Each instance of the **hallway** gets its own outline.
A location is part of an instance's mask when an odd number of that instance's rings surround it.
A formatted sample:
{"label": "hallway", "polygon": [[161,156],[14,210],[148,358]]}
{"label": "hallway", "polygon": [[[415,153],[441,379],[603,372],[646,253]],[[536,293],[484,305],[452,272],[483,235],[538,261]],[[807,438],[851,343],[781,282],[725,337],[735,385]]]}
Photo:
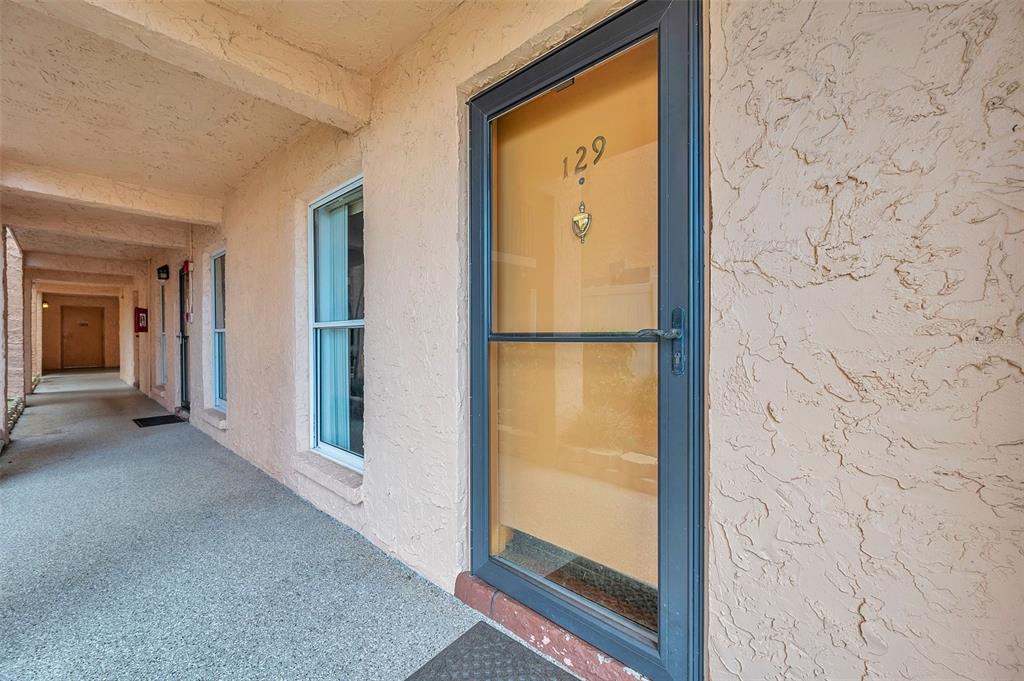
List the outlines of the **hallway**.
{"label": "hallway", "polygon": [[403,679],[480,619],[475,612],[393,559],[186,423],[139,429],[130,419],[166,413],[159,405],[122,383],[114,371],[44,375],[0,462],[0,679],[275,678],[300,679]]}

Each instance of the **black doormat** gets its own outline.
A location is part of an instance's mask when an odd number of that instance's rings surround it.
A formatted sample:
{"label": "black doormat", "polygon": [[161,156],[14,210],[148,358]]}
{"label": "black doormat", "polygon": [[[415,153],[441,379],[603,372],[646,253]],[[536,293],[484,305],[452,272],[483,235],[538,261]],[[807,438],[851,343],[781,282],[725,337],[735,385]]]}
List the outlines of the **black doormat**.
{"label": "black doormat", "polygon": [[142,428],[177,423],[182,423],[186,421],[173,414],[132,419],[137,426]]}
{"label": "black doormat", "polygon": [[479,622],[405,680],[407,681],[576,681],[576,678],[548,661],[530,649],[483,622]]}
{"label": "black doormat", "polygon": [[547,575],[550,580],[567,588],[602,606],[619,613],[631,620],[653,631],[658,630],[658,593],[656,589],[594,561],[579,557]]}
{"label": "black doormat", "polygon": [[513,530],[512,535],[500,557],[546,578],[653,631],[658,629],[658,594],[657,589],[599,563],[573,553],[519,530]]}

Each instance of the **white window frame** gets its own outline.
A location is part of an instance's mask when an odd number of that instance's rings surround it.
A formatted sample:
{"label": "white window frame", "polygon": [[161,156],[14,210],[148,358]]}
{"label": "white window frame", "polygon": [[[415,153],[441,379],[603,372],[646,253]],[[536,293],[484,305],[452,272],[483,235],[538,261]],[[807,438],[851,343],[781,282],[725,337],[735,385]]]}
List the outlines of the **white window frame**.
{"label": "white window frame", "polygon": [[310,445],[311,450],[360,473],[364,471],[365,457],[365,436],[363,456],[321,441],[318,426],[320,404],[319,395],[319,358],[317,348],[318,329],[327,328],[365,328],[365,319],[328,322],[316,322],[315,251],[314,218],[316,210],[338,199],[344,195],[363,187],[363,175],[360,174],[309,204],[307,212],[307,257],[308,345],[310,397],[309,405]]}
{"label": "white window frame", "polygon": [[168,379],[167,370],[167,344],[166,321],[166,286],[164,280],[159,283],[160,290],[159,295],[159,309],[160,315],[159,322],[160,326],[159,331],[159,365],[158,385],[165,387]]}
{"label": "white window frame", "polygon": [[[216,262],[218,258],[223,258],[226,254],[226,249],[222,248],[210,254],[210,283],[211,301],[210,314],[212,357],[212,403],[215,409],[227,413],[227,401],[219,397],[221,390],[220,378],[221,374],[221,364],[224,364],[224,373],[226,376],[226,357],[222,356],[217,342],[218,334],[224,337],[226,343],[226,303],[224,307],[224,327],[216,327],[216,310],[218,302],[216,280]],[[226,258],[223,263],[226,289]]]}

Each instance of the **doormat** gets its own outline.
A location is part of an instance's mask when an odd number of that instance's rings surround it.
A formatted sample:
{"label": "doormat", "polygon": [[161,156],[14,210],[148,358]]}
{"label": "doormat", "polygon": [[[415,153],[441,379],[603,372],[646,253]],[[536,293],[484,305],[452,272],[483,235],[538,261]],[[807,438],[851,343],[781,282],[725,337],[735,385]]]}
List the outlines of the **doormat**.
{"label": "doormat", "polygon": [[653,631],[657,631],[658,621],[658,593],[656,589],[589,559],[579,557],[547,575],[548,579],[575,592],[596,603],[621,614],[631,620]]}
{"label": "doormat", "polygon": [[543,576],[560,585],[653,631],[657,631],[658,619],[658,594],[657,589],[606,566],[563,549],[519,530],[515,530],[500,557]]}
{"label": "doormat", "polygon": [[137,426],[141,428],[163,425],[177,423],[183,423],[187,421],[173,414],[172,414],[157,416],[132,419]]}
{"label": "doormat", "polygon": [[407,681],[576,681],[576,678],[513,639],[483,622],[479,622],[405,680]]}

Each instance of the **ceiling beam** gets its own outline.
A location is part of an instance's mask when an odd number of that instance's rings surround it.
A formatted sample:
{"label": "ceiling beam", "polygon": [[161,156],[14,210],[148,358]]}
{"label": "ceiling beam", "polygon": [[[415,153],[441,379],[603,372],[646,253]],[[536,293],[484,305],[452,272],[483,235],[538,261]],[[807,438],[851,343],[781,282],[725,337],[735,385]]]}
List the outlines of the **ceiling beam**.
{"label": "ceiling beam", "polygon": [[25,281],[34,285],[60,283],[83,285],[93,285],[115,287],[135,287],[136,277],[71,271],[30,268],[24,270]]}
{"label": "ceiling beam", "polygon": [[38,210],[16,204],[3,206],[2,222],[17,231],[19,227],[46,233],[87,238],[113,244],[127,244],[166,249],[182,249],[188,247],[189,227],[184,224],[148,224],[146,219],[131,219],[128,215],[121,221],[89,215],[88,209],[76,210],[72,205],[61,211]]}
{"label": "ceiling beam", "polygon": [[102,285],[59,283],[40,282],[35,284],[35,289],[44,294],[75,296],[92,296],[119,297],[123,291],[123,287],[106,286]]}
{"label": "ceiling beam", "polygon": [[61,270],[71,272],[89,273],[122,276],[145,276],[147,271],[147,263],[142,261],[100,258],[63,254],[32,252],[27,252],[24,256],[24,267],[28,269],[47,270]]}
{"label": "ceiling beam", "polygon": [[220,200],[194,195],[171,192],[113,180],[107,178],[75,173],[44,167],[4,160],[0,174],[0,189],[10,193],[48,199],[72,204],[112,210],[143,216],[203,225],[219,225],[222,220],[223,205]]}
{"label": "ceiling beam", "polygon": [[208,2],[151,2],[116,0],[17,0],[22,4],[42,12],[55,19],[81,27],[95,34],[262,99],[272,102],[309,118],[352,132],[368,123],[371,106],[369,79],[322,57],[263,32],[250,19]]}

